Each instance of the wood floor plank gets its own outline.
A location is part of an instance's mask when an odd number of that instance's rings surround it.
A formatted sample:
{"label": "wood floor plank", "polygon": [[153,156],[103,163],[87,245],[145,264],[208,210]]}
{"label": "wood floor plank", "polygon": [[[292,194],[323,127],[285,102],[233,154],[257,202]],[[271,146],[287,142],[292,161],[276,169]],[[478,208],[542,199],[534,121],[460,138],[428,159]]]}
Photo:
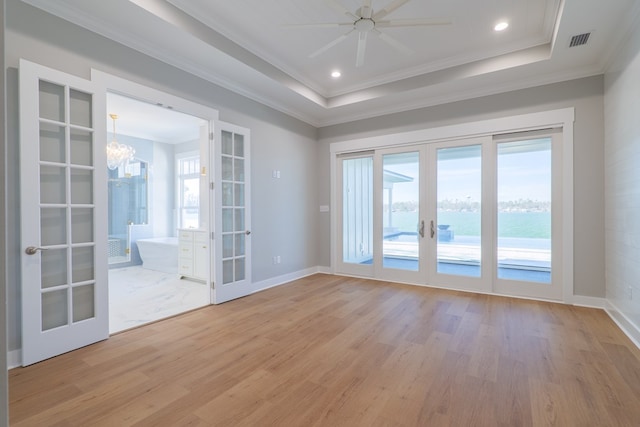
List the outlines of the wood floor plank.
{"label": "wood floor plank", "polygon": [[208,307],[116,335],[104,341],[10,373],[10,422],[17,426],[368,426],[588,426],[640,426],[640,352],[602,310],[549,303],[410,286],[372,280],[319,274],[218,306]]}

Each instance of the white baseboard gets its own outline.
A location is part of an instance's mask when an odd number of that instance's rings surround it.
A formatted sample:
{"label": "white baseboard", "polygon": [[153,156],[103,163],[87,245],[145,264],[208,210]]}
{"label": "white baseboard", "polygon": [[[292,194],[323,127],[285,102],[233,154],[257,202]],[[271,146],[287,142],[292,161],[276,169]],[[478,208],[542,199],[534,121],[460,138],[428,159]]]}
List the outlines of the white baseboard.
{"label": "white baseboard", "polygon": [[19,350],[13,350],[8,352],[7,355],[7,369],[9,370],[18,367],[22,365],[22,362],[21,349],[17,349]]}
{"label": "white baseboard", "polygon": [[607,300],[607,304],[605,311],[618,326],[629,338],[640,350],[640,326],[636,324],[630,319],[609,300]]}
{"label": "white baseboard", "polygon": [[607,301],[605,298],[591,297],[587,296],[573,295],[568,302],[573,305],[592,308],[606,309],[607,305]]}
{"label": "white baseboard", "polygon": [[332,268],[330,267],[322,266],[318,266],[317,268],[317,272],[319,273],[326,274],[333,274]]}
{"label": "white baseboard", "polygon": [[318,273],[322,273],[325,274],[324,271],[319,271],[325,267],[312,267],[310,268],[278,276],[258,282],[254,283],[255,291],[253,292],[258,292],[274,287],[296,280]]}

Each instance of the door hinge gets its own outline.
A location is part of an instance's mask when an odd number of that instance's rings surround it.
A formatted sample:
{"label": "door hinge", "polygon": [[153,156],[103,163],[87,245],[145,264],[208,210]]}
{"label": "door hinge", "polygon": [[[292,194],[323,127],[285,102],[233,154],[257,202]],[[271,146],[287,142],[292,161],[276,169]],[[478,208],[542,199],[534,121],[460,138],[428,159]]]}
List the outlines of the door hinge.
{"label": "door hinge", "polygon": [[211,288],[214,289],[215,289],[215,282],[213,281],[211,281]]}
{"label": "door hinge", "polygon": [[214,133],[212,132],[210,132],[209,137],[210,141],[213,141],[214,139]]}
{"label": "door hinge", "polygon": [[211,240],[214,240],[214,232],[211,232]]}
{"label": "door hinge", "polygon": [[215,189],[215,184],[216,183],[212,182],[210,184],[210,189],[213,190]]}

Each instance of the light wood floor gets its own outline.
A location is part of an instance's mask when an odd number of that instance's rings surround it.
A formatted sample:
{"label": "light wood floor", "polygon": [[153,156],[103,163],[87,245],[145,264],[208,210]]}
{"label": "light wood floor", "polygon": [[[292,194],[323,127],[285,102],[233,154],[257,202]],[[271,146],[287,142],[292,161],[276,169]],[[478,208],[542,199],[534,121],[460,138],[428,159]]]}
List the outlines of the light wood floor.
{"label": "light wood floor", "polygon": [[640,426],[640,352],[601,310],[401,285],[325,275],[317,275],[219,306],[209,307],[111,337],[106,341],[10,373],[10,418],[12,426],[181,426],[187,425],[274,426]]}

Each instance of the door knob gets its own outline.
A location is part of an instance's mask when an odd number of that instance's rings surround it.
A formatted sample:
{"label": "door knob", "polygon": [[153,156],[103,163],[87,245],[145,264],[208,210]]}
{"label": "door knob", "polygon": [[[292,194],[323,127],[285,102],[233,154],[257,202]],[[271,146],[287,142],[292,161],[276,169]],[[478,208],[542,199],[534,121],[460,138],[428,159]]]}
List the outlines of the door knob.
{"label": "door knob", "polygon": [[420,223],[419,230],[418,229],[419,234],[423,239],[424,237],[425,223],[423,219]]}
{"label": "door knob", "polygon": [[434,222],[432,219],[430,222],[430,237],[433,238],[434,238],[435,233],[435,229]]}
{"label": "door knob", "polygon": [[31,246],[30,246],[25,249],[25,253],[28,255],[34,255],[39,251],[43,251],[48,249],[46,248]]}
{"label": "door knob", "polygon": [[246,230],[245,233],[246,235],[250,235],[251,233],[251,231],[250,230]]}

